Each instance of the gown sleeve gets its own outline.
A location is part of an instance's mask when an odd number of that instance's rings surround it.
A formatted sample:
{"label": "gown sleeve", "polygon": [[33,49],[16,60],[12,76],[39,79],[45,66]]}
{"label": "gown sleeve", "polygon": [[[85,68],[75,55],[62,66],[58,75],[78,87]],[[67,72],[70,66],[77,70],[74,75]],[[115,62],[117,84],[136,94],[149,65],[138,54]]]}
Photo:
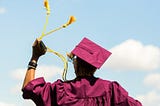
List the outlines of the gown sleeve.
{"label": "gown sleeve", "polygon": [[[23,95],[22,95],[24,99],[29,99],[33,100],[36,105],[39,106],[52,106],[50,105],[55,104],[57,103],[52,103],[56,97],[54,96],[56,96],[55,93],[56,95],[54,88],[55,90],[55,84],[56,82],[52,84],[50,83],[46,83],[43,77],[39,78],[38,78],[31,81],[22,89]],[[51,100],[52,98],[52,102]]]}
{"label": "gown sleeve", "polygon": [[142,105],[139,101],[132,98],[133,97],[128,96],[128,92],[116,82],[112,82],[112,102],[114,105],[115,106],[142,106]]}

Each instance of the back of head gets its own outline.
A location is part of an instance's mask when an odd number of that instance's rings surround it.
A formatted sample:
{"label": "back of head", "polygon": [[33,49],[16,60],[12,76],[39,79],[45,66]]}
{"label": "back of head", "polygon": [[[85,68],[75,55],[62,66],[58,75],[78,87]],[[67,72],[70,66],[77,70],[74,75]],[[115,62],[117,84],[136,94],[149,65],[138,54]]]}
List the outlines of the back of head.
{"label": "back of head", "polygon": [[97,68],[90,64],[78,57],[76,59],[76,63],[75,64],[77,65],[77,69],[75,69],[76,76],[78,77],[82,77],[93,76],[95,71],[96,71]]}

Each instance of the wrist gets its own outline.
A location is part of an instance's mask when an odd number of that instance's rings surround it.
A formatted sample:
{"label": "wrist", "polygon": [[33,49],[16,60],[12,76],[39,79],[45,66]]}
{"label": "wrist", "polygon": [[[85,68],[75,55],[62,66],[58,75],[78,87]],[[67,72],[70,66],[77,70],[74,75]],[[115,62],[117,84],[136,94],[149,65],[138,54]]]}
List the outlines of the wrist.
{"label": "wrist", "polygon": [[30,61],[32,62],[32,61],[36,63],[38,62],[39,57],[32,56]]}
{"label": "wrist", "polygon": [[34,60],[33,60],[29,62],[28,65],[28,70],[31,69],[32,69],[36,70],[37,64],[38,63]]}

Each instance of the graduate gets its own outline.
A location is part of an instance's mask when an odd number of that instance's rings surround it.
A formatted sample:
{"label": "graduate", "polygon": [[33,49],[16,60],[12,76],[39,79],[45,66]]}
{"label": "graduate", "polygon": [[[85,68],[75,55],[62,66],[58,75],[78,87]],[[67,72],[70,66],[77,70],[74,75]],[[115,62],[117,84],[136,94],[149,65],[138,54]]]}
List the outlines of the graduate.
{"label": "graduate", "polygon": [[104,62],[108,59],[111,54],[112,53],[92,41],[87,38],[83,38],[80,42],[71,52],[68,56],[73,62],[73,66],[75,70],[76,78],[72,80],[68,81],[63,81],[59,79],[57,81],[53,82],[46,82],[43,77],[37,78],[35,78],[37,63],[39,58],[46,53],[46,48],[42,41],[41,41],[37,39],[36,40],[33,45],[33,50],[31,59],[28,65],[28,70],[27,70],[22,89],[24,99],[31,99],[38,106],[142,106],[142,104],[137,100],[136,100],[128,95],[128,93],[118,82],[106,80],[99,78],[97,78],[94,74],[97,69],[100,69]]}

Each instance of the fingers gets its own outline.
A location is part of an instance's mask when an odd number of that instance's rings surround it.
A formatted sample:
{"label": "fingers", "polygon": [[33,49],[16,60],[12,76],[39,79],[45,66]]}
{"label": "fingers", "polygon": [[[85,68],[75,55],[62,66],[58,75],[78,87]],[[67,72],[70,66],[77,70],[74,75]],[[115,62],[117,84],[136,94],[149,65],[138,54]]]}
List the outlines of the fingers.
{"label": "fingers", "polygon": [[41,41],[39,45],[40,46],[42,55],[46,53],[47,49],[47,48],[43,42]]}
{"label": "fingers", "polygon": [[34,42],[32,46],[35,47],[35,46],[39,48],[41,47],[41,43],[43,43],[44,46],[44,44],[41,40],[37,38]]}
{"label": "fingers", "polygon": [[47,48],[43,42],[41,40],[37,39],[34,41],[32,48],[33,48],[32,56],[33,55],[35,57],[39,57],[45,54],[47,50]]}
{"label": "fingers", "polygon": [[38,45],[38,41],[39,43],[38,39],[36,39],[33,44],[32,46],[34,46]]}
{"label": "fingers", "polygon": [[71,53],[67,53],[67,55],[71,60],[74,56],[75,55]]}
{"label": "fingers", "polygon": [[38,42],[40,43],[40,48],[41,48],[45,51],[47,48],[43,42],[42,41]]}

